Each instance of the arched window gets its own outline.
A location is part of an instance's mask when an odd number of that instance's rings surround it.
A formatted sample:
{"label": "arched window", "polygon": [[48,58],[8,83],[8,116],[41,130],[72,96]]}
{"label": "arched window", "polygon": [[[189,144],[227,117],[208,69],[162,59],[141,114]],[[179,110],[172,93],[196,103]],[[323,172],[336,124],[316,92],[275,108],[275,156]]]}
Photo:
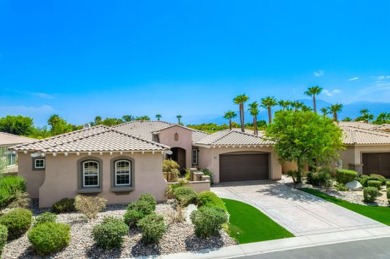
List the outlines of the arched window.
{"label": "arched window", "polygon": [[99,162],[89,160],[82,163],[83,186],[84,187],[99,187]]}
{"label": "arched window", "polygon": [[131,186],[131,180],[132,166],[131,161],[127,160],[119,160],[115,162],[115,166],[114,170],[115,176],[115,186]]}

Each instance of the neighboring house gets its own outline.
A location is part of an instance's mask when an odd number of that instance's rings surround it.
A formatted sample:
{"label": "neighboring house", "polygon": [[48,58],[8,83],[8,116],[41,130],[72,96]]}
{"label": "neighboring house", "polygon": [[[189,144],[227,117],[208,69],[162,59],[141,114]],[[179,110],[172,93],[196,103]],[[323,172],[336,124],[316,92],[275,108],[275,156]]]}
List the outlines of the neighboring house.
{"label": "neighboring house", "polygon": [[0,152],[4,156],[0,158],[1,159],[5,160],[5,167],[6,165],[5,171],[9,173],[15,173],[18,171],[17,162],[17,157],[16,152],[7,150],[9,149],[7,148],[18,144],[27,143],[34,141],[35,139],[30,138],[3,132],[0,132]]}
{"label": "neighboring house", "polygon": [[152,193],[159,201],[165,200],[165,191],[167,184],[162,175],[162,164],[165,153],[170,150],[168,146],[124,133],[112,128],[104,126],[96,126],[37,141],[12,147],[19,154],[19,174],[25,178],[27,183],[27,191],[32,198],[39,198],[39,207],[49,207],[55,202],[66,197],[73,197],[78,194],[87,194],[105,197],[109,203],[127,203],[136,199],[144,192]]}

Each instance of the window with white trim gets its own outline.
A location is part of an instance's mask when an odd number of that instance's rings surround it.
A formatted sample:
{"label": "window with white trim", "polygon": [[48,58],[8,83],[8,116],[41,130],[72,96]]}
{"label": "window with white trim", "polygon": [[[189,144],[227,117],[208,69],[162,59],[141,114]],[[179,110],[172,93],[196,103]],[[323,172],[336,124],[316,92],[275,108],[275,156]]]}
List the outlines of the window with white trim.
{"label": "window with white trim", "polygon": [[99,187],[99,164],[97,161],[93,161],[89,160],[82,163],[83,186],[84,187]]}
{"label": "window with white trim", "polygon": [[192,163],[193,165],[197,165],[198,163],[198,149],[192,149]]}
{"label": "window with white trim", "polygon": [[16,164],[16,154],[14,152],[8,151],[6,153],[5,151],[6,159],[6,166],[12,166]]}
{"label": "window with white trim", "polygon": [[45,159],[43,158],[38,158],[34,159],[34,169],[45,169]]}
{"label": "window with white trim", "polygon": [[119,160],[114,163],[114,170],[115,176],[114,174],[115,180],[115,186],[131,186],[131,176],[132,166],[131,161],[127,160]]}

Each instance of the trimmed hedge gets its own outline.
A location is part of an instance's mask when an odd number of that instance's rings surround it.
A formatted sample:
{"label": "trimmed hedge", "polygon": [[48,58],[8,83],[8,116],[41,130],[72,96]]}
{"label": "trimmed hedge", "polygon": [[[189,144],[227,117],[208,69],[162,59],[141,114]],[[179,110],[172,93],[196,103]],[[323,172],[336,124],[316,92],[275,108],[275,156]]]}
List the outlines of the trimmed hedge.
{"label": "trimmed hedge", "polygon": [[312,186],[328,187],[332,186],[332,183],[331,176],[329,173],[325,172],[309,172],[307,176],[307,179],[308,183],[314,185]]}
{"label": "trimmed hedge", "polygon": [[378,189],[375,187],[366,187],[362,189],[364,190],[363,191],[364,201],[367,202],[371,203],[375,202],[376,198],[378,197],[379,193]]}
{"label": "trimmed hedge", "polygon": [[75,203],[75,199],[73,198],[64,198],[60,200],[53,204],[51,211],[57,214],[64,213],[72,212],[76,212],[76,209],[74,203]]}
{"label": "trimmed hedge", "polygon": [[49,212],[45,212],[36,217],[35,221],[34,226],[45,223],[50,222],[56,222],[57,219],[57,215],[53,213]]}
{"label": "trimmed hedge", "polygon": [[30,228],[32,221],[32,213],[30,210],[18,208],[11,211],[7,213],[0,217],[0,225],[3,225],[7,227],[8,231],[8,240],[13,240],[18,238],[22,236]]}
{"label": "trimmed hedge", "polygon": [[197,198],[198,198],[197,194],[192,188],[186,187],[180,187],[176,189],[175,188],[174,195],[175,197],[178,202],[181,206],[188,206],[189,204],[193,204],[197,203]]}
{"label": "trimmed hedge", "polygon": [[6,226],[2,225],[0,225],[0,257],[1,259],[2,252],[5,245],[7,241],[8,237],[8,230]]}
{"label": "trimmed hedge", "polygon": [[368,180],[367,183],[367,187],[375,187],[379,190],[381,189],[382,183],[381,181],[375,180]]}
{"label": "trimmed hedge", "polygon": [[336,178],[337,182],[344,184],[345,184],[354,180],[357,178],[358,174],[356,171],[344,169],[338,169],[336,172]]}
{"label": "trimmed hedge", "polygon": [[221,198],[220,198],[214,193],[210,191],[203,191],[205,192],[201,192],[198,196],[198,208],[205,206],[206,207],[211,207],[215,208],[220,209],[225,212],[227,212],[227,210],[225,204]]}
{"label": "trimmed hedge", "polygon": [[376,180],[381,182],[381,185],[386,185],[386,178],[383,176],[379,174],[370,174],[370,180]]}
{"label": "trimmed hedge", "polygon": [[27,191],[26,190],[26,184],[25,179],[19,176],[2,176],[4,177],[0,177],[0,208],[6,207],[6,206],[14,200],[17,194],[18,193]]}
{"label": "trimmed hedge", "polygon": [[361,175],[358,180],[362,185],[363,187],[367,187],[367,181],[371,179],[370,178],[368,175]]}
{"label": "trimmed hedge", "polygon": [[153,243],[157,243],[161,239],[165,232],[166,232],[167,228],[164,222],[164,218],[162,216],[155,214],[157,213],[153,213],[151,214],[146,216],[139,221],[137,225],[140,229],[142,233],[142,241],[147,244]]}
{"label": "trimmed hedge", "polygon": [[69,245],[70,239],[70,226],[66,224],[60,223],[51,222],[47,222],[38,225],[34,227],[29,231],[28,236],[29,241],[36,252],[41,255],[49,255],[60,251]]}
{"label": "trimmed hedge", "polygon": [[192,212],[190,217],[193,224],[195,228],[195,233],[197,237],[206,238],[212,236],[218,235],[221,228],[223,224],[227,222],[228,218],[226,213],[216,208],[202,206],[197,210]]}
{"label": "trimmed hedge", "polygon": [[96,242],[97,246],[106,249],[118,248],[122,246],[123,242],[123,237],[128,234],[129,228],[122,220],[112,217],[107,217],[98,225],[94,226],[92,233],[94,241]]}
{"label": "trimmed hedge", "polygon": [[390,181],[386,181],[386,187],[389,188],[390,188]]}

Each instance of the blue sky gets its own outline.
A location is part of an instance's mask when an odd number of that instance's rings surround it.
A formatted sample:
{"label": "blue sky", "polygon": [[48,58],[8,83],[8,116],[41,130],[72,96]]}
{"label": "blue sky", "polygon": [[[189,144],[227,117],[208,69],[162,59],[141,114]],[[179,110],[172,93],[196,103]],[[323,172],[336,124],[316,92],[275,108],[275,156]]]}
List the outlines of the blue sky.
{"label": "blue sky", "polygon": [[32,1],[0,0],[0,115],[17,114],[32,116],[37,125],[43,125],[51,113],[58,113],[72,123],[80,124],[92,120],[96,115],[114,117],[125,114],[153,116],[160,112],[166,120],[174,121],[177,114],[182,114],[184,123],[190,123],[200,117],[204,118],[222,115],[227,109],[237,109],[232,100],[234,96],[245,92],[254,101],[266,96],[287,99],[304,99],[303,91],[309,86],[318,84],[326,90],[318,98],[331,103],[340,102],[345,104],[359,101],[390,102],[390,2],[385,0],[371,1],[351,1],[337,0],[315,1],[146,1]]}

